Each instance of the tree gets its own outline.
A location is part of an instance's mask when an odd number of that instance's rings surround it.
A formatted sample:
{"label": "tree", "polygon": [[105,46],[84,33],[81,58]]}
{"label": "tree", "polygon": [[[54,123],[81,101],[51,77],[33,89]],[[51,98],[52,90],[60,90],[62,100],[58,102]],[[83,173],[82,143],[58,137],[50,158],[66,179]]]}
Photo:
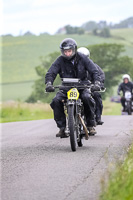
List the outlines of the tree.
{"label": "tree", "polygon": [[98,29],[96,28],[92,31],[93,35],[96,35],[97,37],[98,33]]}
{"label": "tree", "polygon": [[85,31],[83,31],[85,30],[79,27],[73,27],[69,25],[67,25],[66,27],[65,25],[66,34],[80,34],[78,35],[84,34]]}
{"label": "tree", "polygon": [[110,31],[109,28],[105,27],[106,28],[103,28],[99,34],[99,36],[104,37],[106,38],[111,37]]}
{"label": "tree", "polygon": [[[104,97],[110,94],[111,89],[118,84],[119,81],[122,74],[123,74],[129,73],[130,77],[133,72],[133,63],[132,59],[127,56],[121,56],[121,54],[125,51],[123,45],[115,44],[100,44],[98,45],[94,45],[86,47],[90,50],[91,54],[91,59],[101,67],[105,73],[105,78],[106,76],[105,82],[105,86],[107,89],[105,93]],[[45,88],[45,75],[51,65],[54,61],[60,54],[60,52],[55,52],[51,54],[50,54],[45,58],[41,57],[41,64],[35,68],[37,73],[40,78],[36,80],[33,87],[33,91],[29,98],[28,97],[27,102],[37,102],[35,101],[40,100],[43,102],[47,102],[49,103],[53,97],[54,97],[55,93],[49,94],[51,93],[46,93],[44,92]],[[61,78],[57,77],[54,83],[54,85],[60,84],[60,79]]]}
{"label": "tree", "polygon": [[94,21],[88,21],[88,22],[83,24],[81,27],[86,31],[91,31],[98,28],[98,26],[96,22]]}
{"label": "tree", "polygon": [[105,86],[107,89],[105,95],[106,93],[106,97],[110,93],[112,88],[117,85],[119,81],[122,74],[127,74],[127,73],[131,76],[133,69],[133,59],[127,56],[121,56],[121,52],[122,54],[125,50],[123,45],[117,44],[101,44],[99,45],[95,45],[86,47],[90,50],[91,54],[91,59],[101,67],[105,73]]}
{"label": "tree", "polygon": [[93,35],[104,37],[106,38],[111,37],[110,30],[110,29],[106,27],[100,30],[96,28],[92,30],[94,31],[92,31]]}
{"label": "tree", "polygon": [[[60,54],[59,52],[55,52],[50,54],[45,58],[41,57],[40,60],[41,60],[41,64],[39,66],[35,67],[36,72],[37,74],[40,78],[37,80],[35,82],[33,86],[33,91],[26,101],[27,102],[31,102],[33,103],[38,101],[39,100],[43,102],[48,102],[52,99],[55,94],[54,93],[50,94],[51,93],[45,93],[45,75],[51,65],[54,61]],[[55,82],[55,84],[59,82],[60,81],[58,77]]]}

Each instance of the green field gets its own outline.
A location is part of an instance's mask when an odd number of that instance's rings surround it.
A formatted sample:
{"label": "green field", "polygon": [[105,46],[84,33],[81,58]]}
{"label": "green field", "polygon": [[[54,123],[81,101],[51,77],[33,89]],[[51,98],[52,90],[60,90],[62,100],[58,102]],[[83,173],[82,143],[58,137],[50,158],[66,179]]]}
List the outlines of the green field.
{"label": "green field", "polygon": [[25,101],[31,92],[32,91],[32,87],[34,83],[34,81],[29,81],[31,82],[21,82],[17,83],[3,84],[2,87],[2,95],[4,100],[10,100]]}
{"label": "green field", "polygon": [[11,100],[19,100],[17,99],[25,100],[30,94],[32,90],[32,83],[38,78],[35,71],[35,67],[40,64],[40,57],[45,56],[52,52],[59,51],[59,45],[62,40],[66,37],[70,37],[74,38],[77,42],[79,46],[86,46],[95,44],[108,43],[117,43],[125,45],[126,50],[125,54],[132,57],[133,53],[133,39],[132,37],[133,33],[133,29],[121,29],[117,30],[111,30],[112,38],[105,38],[94,36],[90,34],[80,35],[50,35],[30,36],[8,37],[3,37],[1,45],[2,51],[2,78],[1,82],[2,94],[2,101]]}

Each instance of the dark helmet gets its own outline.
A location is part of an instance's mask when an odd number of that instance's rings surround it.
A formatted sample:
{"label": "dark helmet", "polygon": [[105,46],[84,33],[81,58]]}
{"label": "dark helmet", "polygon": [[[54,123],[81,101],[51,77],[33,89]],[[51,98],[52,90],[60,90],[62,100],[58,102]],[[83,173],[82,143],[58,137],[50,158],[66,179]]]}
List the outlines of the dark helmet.
{"label": "dark helmet", "polygon": [[[75,40],[71,38],[67,38],[63,40],[60,45],[61,52],[62,56],[66,58],[68,60],[72,59],[72,57],[73,59],[76,54],[77,50],[77,44]],[[64,50],[69,50],[67,49],[72,49],[72,55],[70,56],[69,57],[64,54]]]}

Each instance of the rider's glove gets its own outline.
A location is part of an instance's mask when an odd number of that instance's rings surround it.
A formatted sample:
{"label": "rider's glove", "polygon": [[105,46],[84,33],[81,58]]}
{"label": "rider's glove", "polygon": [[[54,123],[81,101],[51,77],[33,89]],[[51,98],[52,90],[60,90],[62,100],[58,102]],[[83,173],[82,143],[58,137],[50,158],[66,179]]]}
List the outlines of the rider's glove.
{"label": "rider's glove", "polygon": [[100,87],[101,85],[101,90],[104,90],[105,89],[104,82],[101,82]]}
{"label": "rider's glove", "polygon": [[117,92],[118,95],[120,95],[120,92]]}
{"label": "rider's glove", "polygon": [[48,82],[46,85],[46,92],[54,92],[55,91],[54,87],[51,82]]}
{"label": "rider's glove", "polygon": [[94,91],[100,91],[101,88],[100,83],[99,81],[95,81],[94,85],[91,87],[91,91],[93,92]]}
{"label": "rider's glove", "polygon": [[104,90],[106,88],[103,86],[101,86],[101,90]]}
{"label": "rider's glove", "polygon": [[95,81],[95,85],[94,83],[95,87],[95,89],[98,91],[100,91],[101,87],[101,85],[99,81]]}

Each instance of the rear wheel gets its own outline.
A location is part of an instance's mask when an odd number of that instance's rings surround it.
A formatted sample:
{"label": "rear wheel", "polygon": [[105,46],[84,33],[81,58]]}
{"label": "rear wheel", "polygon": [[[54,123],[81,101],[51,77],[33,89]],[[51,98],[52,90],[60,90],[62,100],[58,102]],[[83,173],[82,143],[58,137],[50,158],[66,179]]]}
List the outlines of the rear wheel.
{"label": "rear wheel", "polygon": [[131,109],[130,102],[128,102],[127,107],[128,115],[131,115],[132,113]]}
{"label": "rear wheel", "polygon": [[72,151],[76,151],[77,142],[76,131],[75,126],[74,111],[74,105],[69,105],[68,108],[68,124],[70,132],[70,142]]}
{"label": "rear wheel", "polygon": [[82,147],[83,145],[82,141],[83,139],[84,133],[83,135],[84,132],[83,127],[80,121],[78,122],[79,124],[78,131],[79,131],[77,143],[79,147]]}
{"label": "rear wheel", "polygon": [[83,146],[82,139],[81,135],[78,137],[80,137],[78,142],[77,142],[79,147],[82,147]]}
{"label": "rear wheel", "polygon": [[128,111],[128,115],[131,115],[132,113],[130,108]]}

